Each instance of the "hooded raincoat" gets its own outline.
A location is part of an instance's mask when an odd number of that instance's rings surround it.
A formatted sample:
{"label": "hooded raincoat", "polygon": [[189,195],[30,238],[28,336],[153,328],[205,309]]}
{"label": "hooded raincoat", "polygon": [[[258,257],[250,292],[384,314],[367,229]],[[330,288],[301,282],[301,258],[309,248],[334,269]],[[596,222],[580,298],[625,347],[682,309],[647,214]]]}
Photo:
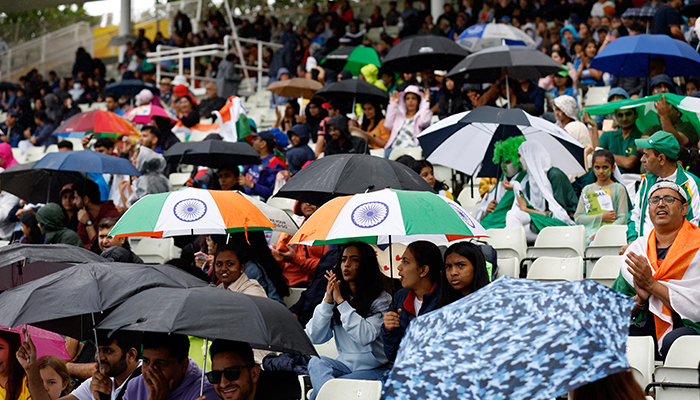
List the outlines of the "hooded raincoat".
{"label": "hooded raincoat", "polygon": [[315,155],[313,150],[308,145],[310,135],[308,127],[302,124],[297,124],[292,126],[287,133],[290,137],[291,142],[291,135],[294,134],[300,138],[300,143],[286,151],[287,167],[288,171],[292,174],[296,174],[306,162],[315,160]]}
{"label": "hooded raincoat", "polygon": [[368,64],[361,68],[360,71],[363,76],[367,82],[387,92],[387,88],[381,79],[378,78],[379,71],[378,67],[372,64]]}
{"label": "hooded raincoat", "polygon": [[45,235],[45,244],[52,244],[63,243],[83,247],[83,243],[77,233],[65,227],[65,215],[61,206],[55,203],[49,203],[40,209],[37,213],[36,218],[41,228]]}
{"label": "hooded raincoat", "polygon": [[133,192],[127,201],[127,206],[130,207],[140,199],[149,194],[154,194],[168,192],[174,190],[168,178],[162,174],[166,166],[166,162],[162,155],[146,147],[141,147],[137,159],[136,167],[142,175],[134,180],[132,187]]}

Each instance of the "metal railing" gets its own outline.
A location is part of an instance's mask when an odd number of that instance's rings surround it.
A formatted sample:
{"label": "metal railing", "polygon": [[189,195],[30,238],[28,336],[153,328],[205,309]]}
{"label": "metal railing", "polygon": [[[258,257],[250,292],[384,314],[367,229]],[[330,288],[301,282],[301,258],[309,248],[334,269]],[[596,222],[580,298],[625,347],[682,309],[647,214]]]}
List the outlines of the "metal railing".
{"label": "metal railing", "polygon": [[[163,45],[158,45],[156,51],[147,53],[147,61],[156,65],[156,81],[159,82],[162,76],[169,76],[184,75],[185,64],[184,61],[189,59],[190,65],[190,73],[187,77],[190,87],[194,88],[196,81],[213,81],[216,79],[195,75],[195,58],[215,56],[224,58],[229,52],[232,47],[234,38],[228,35],[224,37],[224,44],[218,44],[181,48]],[[270,70],[262,66],[264,47],[278,48],[283,45],[251,39],[240,38],[238,40],[242,43],[248,43],[257,45],[258,55],[258,66],[253,66],[242,64],[236,64],[237,68],[252,71],[256,71],[258,78],[262,77],[263,73],[267,74]],[[175,61],[178,65],[178,73],[161,71],[161,63],[166,61]],[[263,91],[262,79],[256,79],[257,92]]]}
{"label": "metal railing", "polygon": [[88,53],[93,53],[93,32],[88,22],[83,21],[38,38],[12,47],[7,52],[0,54],[0,81],[17,81],[19,77],[36,67],[45,78],[47,69],[54,69],[60,74],[70,73],[72,64],[75,58],[76,49],[83,46]]}

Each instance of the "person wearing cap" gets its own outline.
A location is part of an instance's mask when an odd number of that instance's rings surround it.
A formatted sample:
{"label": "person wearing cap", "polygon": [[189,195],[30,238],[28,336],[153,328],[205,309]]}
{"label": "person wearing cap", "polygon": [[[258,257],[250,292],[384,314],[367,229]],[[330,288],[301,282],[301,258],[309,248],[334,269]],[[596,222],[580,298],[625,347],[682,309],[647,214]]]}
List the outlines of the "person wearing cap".
{"label": "person wearing cap", "polygon": [[612,102],[630,98],[629,94],[628,93],[624,88],[620,87],[614,87],[616,88],[612,88],[608,94],[607,102]]}
{"label": "person wearing cap", "polygon": [[325,156],[337,154],[345,154],[349,153],[368,154],[368,145],[366,140],[355,136],[350,135],[348,125],[348,119],[344,115],[340,114],[332,117],[326,124],[329,139],[324,148],[324,152]]}
{"label": "person wearing cap", "polygon": [[[170,107],[176,114],[180,112],[180,108],[179,101],[181,97],[188,96],[192,97],[190,92],[186,85],[182,84],[173,87],[173,94],[171,98],[171,102]],[[193,106],[197,106],[197,103],[193,101]]]}
{"label": "person wearing cap", "polygon": [[138,106],[147,105],[152,103],[154,98],[154,96],[152,92],[148,89],[142,89],[135,97],[136,102]]}
{"label": "person wearing cap", "polygon": [[18,123],[18,114],[17,110],[12,109],[7,112],[7,119],[0,126],[0,141],[10,144],[11,147],[16,148],[19,142],[23,137],[24,128]]}
{"label": "person wearing cap", "polygon": [[64,185],[61,189],[60,193],[61,201],[61,205],[66,216],[66,221],[65,226],[73,231],[77,232],[79,222],[77,216],[78,208],[75,202],[76,194],[72,183]]}
{"label": "person wearing cap", "polygon": [[573,81],[569,74],[569,70],[562,70],[557,73],[553,74],[554,88],[549,91],[549,97],[555,99],[559,97],[564,95],[576,98],[577,94],[573,87]]}
{"label": "person wearing cap", "polygon": [[653,229],[641,236],[628,246],[624,254],[619,275],[611,288],[635,300],[636,304],[632,311],[632,323],[629,330],[630,336],[652,336],[657,344],[657,350],[663,359],[674,341],[683,335],[700,335],[700,293],[697,282],[700,278],[700,254],[698,246],[700,242],[700,229],[685,218],[690,211],[688,190],[681,185],[670,181],[659,181],[644,193]]}
{"label": "person wearing cap", "polygon": [[554,99],[554,112],[557,120],[556,125],[562,128],[577,140],[584,147],[592,145],[592,140],[588,129],[585,124],[584,124],[578,120],[578,109],[576,101],[574,97],[567,95],[562,95]]}
{"label": "person wearing cap", "polygon": [[413,147],[418,146],[418,135],[430,125],[431,119],[433,114],[430,108],[430,93],[428,89],[421,91],[419,87],[413,85],[406,88],[401,94],[394,92],[390,95],[390,102],[388,107],[384,124],[386,128],[391,130],[391,135],[385,145],[385,149],[397,147]]}
{"label": "person wearing cap", "polygon": [[700,222],[700,194],[698,190],[700,180],[696,176],[682,168],[678,162],[679,144],[673,135],[664,131],[659,131],[648,138],[635,140],[636,147],[643,149],[642,162],[647,172],[642,176],[642,180],[636,196],[631,214],[628,221],[627,240],[631,242],[638,238],[650,233],[653,227],[648,200],[651,187],[656,183],[662,181],[674,182],[682,187],[690,201],[685,214],[686,219],[696,225]]}
{"label": "person wearing cap", "polygon": [[327,137],[328,132],[326,128],[326,125],[333,116],[341,114],[340,107],[340,103],[335,100],[329,100],[321,105],[322,109],[326,111],[327,115],[319,124],[317,135],[316,147],[314,153],[317,158],[324,150],[326,142],[331,140],[330,137]]}
{"label": "person wearing cap", "polygon": [[286,164],[281,158],[276,155],[274,151],[276,144],[275,138],[273,133],[269,131],[264,131],[253,135],[252,147],[259,153],[262,163],[255,165],[249,165],[245,167],[243,175],[239,176],[239,184],[243,187],[246,194],[259,196],[265,201],[272,195],[275,183],[277,173],[287,168]]}
{"label": "person wearing cap", "polygon": [[611,151],[615,156],[615,163],[620,169],[620,173],[638,173],[640,155],[635,144],[635,140],[640,138],[642,134],[636,126],[636,122],[638,115],[636,108],[617,109],[613,115],[619,128],[614,131],[607,131],[598,137],[598,132],[597,123],[589,114],[584,111],[583,116],[583,122],[590,124],[592,128],[591,137],[593,147],[601,147]]}

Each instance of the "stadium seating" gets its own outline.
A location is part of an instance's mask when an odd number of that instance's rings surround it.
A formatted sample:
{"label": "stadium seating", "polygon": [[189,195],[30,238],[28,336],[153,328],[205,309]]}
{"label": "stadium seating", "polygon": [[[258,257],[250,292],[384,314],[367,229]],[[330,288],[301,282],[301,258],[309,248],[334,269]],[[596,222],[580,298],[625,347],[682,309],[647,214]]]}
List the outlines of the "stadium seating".
{"label": "stadium seating", "polygon": [[627,225],[603,225],[597,232],[593,241],[585,250],[585,257],[587,262],[586,271],[591,271],[599,258],[608,255],[618,255],[621,247],[627,244],[626,237]]}
{"label": "stadium seating", "polygon": [[347,379],[333,379],[326,382],[319,391],[316,400],[353,400],[357,399],[368,400],[378,400],[381,398],[382,386],[382,381],[355,380]]}
{"label": "stadium seating", "polygon": [[619,275],[622,263],[623,256],[602,256],[590,271],[589,269],[586,274],[587,278],[604,285],[610,288]]}
{"label": "stadium seating", "polygon": [[409,155],[416,160],[420,160],[423,158],[422,153],[422,147],[408,147],[406,148],[396,148],[392,150],[388,158],[395,161],[398,158],[403,155]]}
{"label": "stadium seating", "polygon": [[654,355],[654,339],[649,336],[629,336],[628,339],[626,348],[627,358],[630,366],[634,368],[641,373],[642,380],[636,379],[640,386],[640,387],[644,388],[653,381]]}
{"label": "stadium seating", "polygon": [[548,257],[539,257],[534,261],[529,270],[527,275],[527,279],[541,280],[546,281],[575,281],[583,279],[583,261],[581,257],[570,257],[566,258]]}
{"label": "stadium seating", "polygon": [[[698,365],[700,361],[700,336],[682,336],[675,340],[668,352],[664,365],[656,368],[654,372],[654,382],[694,384],[698,385]],[[662,386],[661,388],[657,387],[655,391],[657,400],[673,400],[698,399],[700,396],[700,389],[696,388],[686,388]]]}
{"label": "stadium seating", "polygon": [[284,301],[288,308],[289,307],[290,307],[296,303],[306,289],[302,288],[294,288],[290,287],[289,290],[290,291],[290,295],[283,298]]}
{"label": "stadium seating", "polygon": [[296,200],[285,198],[272,196],[269,200],[268,198],[267,204],[282,210],[286,211],[289,215],[293,215],[294,207]]}
{"label": "stadium seating", "polygon": [[519,262],[526,255],[527,247],[524,228],[520,227],[507,229],[503,228],[499,229],[488,229],[487,231],[491,237],[483,239],[497,250],[499,260],[505,258],[516,258]]}
{"label": "stadium seating", "polygon": [[180,257],[181,250],[175,246],[173,238],[157,238],[143,237],[133,249],[133,252],[141,258],[146,264],[161,264],[170,259]]}

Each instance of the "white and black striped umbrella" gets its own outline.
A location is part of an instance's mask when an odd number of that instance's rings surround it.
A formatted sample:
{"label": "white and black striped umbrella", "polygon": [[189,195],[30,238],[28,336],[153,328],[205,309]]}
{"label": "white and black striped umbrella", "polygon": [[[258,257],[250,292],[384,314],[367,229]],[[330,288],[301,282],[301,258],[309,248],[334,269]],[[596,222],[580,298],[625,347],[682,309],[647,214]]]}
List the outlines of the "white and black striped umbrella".
{"label": "white and black striped umbrella", "polygon": [[486,106],[474,110],[453,115],[429,127],[418,138],[424,155],[430,162],[453,168],[466,174],[488,177],[497,177],[500,168],[492,162],[495,142],[515,136],[524,135],[527,140],[534,140],[542,143],[550,154],[553,165],[567,174],[585,173],[583,166],[583,146],[564,130],[541,118],[532,116],[520,109],[503,109]]}

